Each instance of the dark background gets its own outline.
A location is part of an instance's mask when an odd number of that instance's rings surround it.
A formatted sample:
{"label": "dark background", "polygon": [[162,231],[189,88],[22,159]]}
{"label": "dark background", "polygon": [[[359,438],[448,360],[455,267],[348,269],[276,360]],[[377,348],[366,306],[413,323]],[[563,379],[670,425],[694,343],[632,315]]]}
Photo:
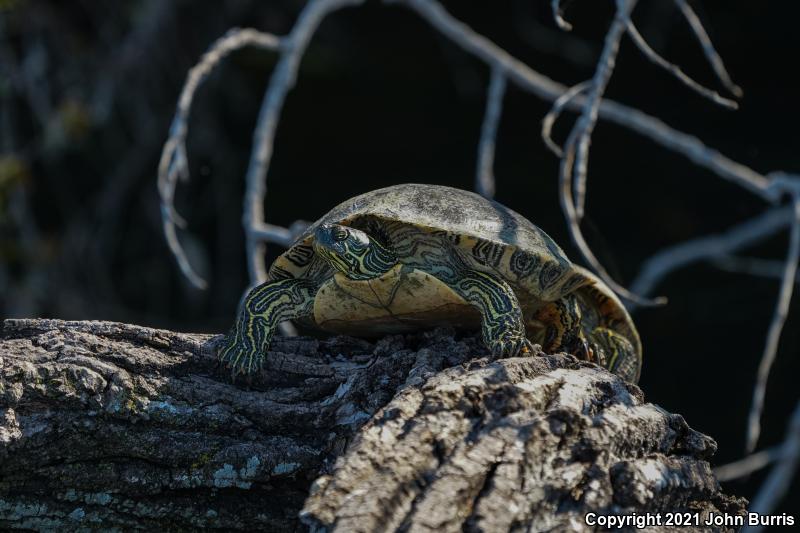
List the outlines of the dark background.
{"label": "dark background", "polygon": [[[116,320],[179,330],[220,332],[228,328],[247,280],[240,220],[243,183],[257,113],[276,55],[251,49],[236,53],[212,75],[196,96],[188,143],[192,182],[179,188],[178,209],[189,220],[189,232],[180,234],[193,262],[211,283],[206,292],[193,289],[181,276],[162,238],[155,169],[186,73],[212,41],[234,26],[247,26],[284,35],[304,3],[290,0],[209,2],[145,0],[123,2],[3,0],[0,7],[0,316]],[[314,220],[343,199],[370,189],[407,181],[471,187],[489,72],[487,68],[439,35],[410,11],[369,1],[366,6],[336,13],[323,23],[302,63],[299,79],[284,108],[268,178],[267,221],[285,226],[297,219]],[[800,104],[795,76],[800,40],[796,2],[692,1],[744,96],[740,111],[727,111],[703,99],[643,58],[626,39],[607,96],[654,115],[759,172],[798,170]],[[779,280],[723,272],[708,264],[673,273],[657,292],[671,298],[668,306],[635,313],[645,348],[645,364],[640,384],[648,399],[685,416],[693,427],[714,437],[720,445],[716,465],[741,458],[754,377],[777,296]],[[630,283],[645,258],[668,245],[723,230],[768,208],[759,198],[623,128],[600,121],[593,137],[585,230],[597,255],[619,280]],[[613,11],[613,2],[573,2],[565,13],[576,29],[568,34],[555,29],[547,0],[487,3],[444,2],[452,13],[537,70],[569,86],[590,77]],[[497,199],[531,219],[578,259],[567,234],[556,191],[558,161],[541,143],[539,125],[550,105],[509,85],[500,126],[496,161]],[[633,17],[652,46],[699,81],[721,91],[685,21],[670,2],[641,2]],[[798,397],[800,299],[794,298],[768,387],[761,448],[779,443]],[[746,252],[748,256],[783,259],[787,241],[786,231]],[[734,494],[751,497],[765,476],[763,472],[726,486]],[[777,512],[797,513],[798,479]],[[567,113],[556,126],[555,139],[563,141],[575,116]],[[268,262],[282,250],[271,245]]]}

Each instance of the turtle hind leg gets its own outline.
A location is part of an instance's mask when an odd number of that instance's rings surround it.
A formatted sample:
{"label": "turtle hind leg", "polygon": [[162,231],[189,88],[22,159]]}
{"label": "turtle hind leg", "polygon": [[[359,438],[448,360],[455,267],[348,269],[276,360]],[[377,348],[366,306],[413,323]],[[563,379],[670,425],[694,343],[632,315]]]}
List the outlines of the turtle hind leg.
{"label": "turtle hind leg", "polygon": [[545,329],[542,347],[545,352],[552,353],[563,351],[574,354],[583,359],[592,360],[592,355],[582,329],[582,316],[579,304],[576,298],[570,294],[557,300],[547,303],[534,313],[534,319],[544,324]]}
{"label": "turtle hind leg", "polygon": [[625,336],[611,329],[601,326],[593,327],[584,322],[578,300],[571,294],[553,302],[549,302],[534,314],[534,318],[545,325],[543,348],[545,352],[552,353],[563,351],[595,363],[624,378],[635,383],[638,379],[641,362],[639,353],[633,343]]}
{"label": "turtle hind leg", "polygon": [[266,282],[252,289],[244,299],[236,322],[224,341],[218,353],[219,359],[230,367],[234,376],[239,373],[250,374],[263,364],[263,360],[277,326],[282,321],[309,315],[313,312],[313,304],[318,284],[313,280],[306,278],[290,278]]}
{"label": "turtle hind leg", "polygon": [[638,380],[641,364],[640,356],[633,344],[628,338],[608,328],[602,327],[596,327],[589,334],[589,340],[598,363],[623,378],[634,383]]}
{"label": "turtle hind leg", "polygon": [[506,357],[515,356],[521,353],[532,353],[533,347],[527,338],[520,305],[511,287],[504,281],[481,271],[463,271],[452,280],[442,280],[469,303],[478,309],[481,315],[481,330],[484,343],[495,357]]}

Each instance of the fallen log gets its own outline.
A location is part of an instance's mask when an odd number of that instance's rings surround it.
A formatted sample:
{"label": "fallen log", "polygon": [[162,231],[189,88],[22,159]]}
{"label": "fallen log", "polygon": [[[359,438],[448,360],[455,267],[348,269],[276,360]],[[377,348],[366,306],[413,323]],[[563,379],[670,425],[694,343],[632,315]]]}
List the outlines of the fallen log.
{"label": "fallen log", "polygon": [[6,319],[0,332],[0,527],[39,530],[143,529],[168,531],[204,528],[283,531],[308,530],[375,531],[535,530],[594,529],[586,524],[586,514],[609,515],[673,511],[742,514],[746,501],[722,494],[707,461],[717,448],[713,440],[691,429],[682,418],[644,401],[641,390],[598,367],[563,354],[492,360],[475,338],[457,336],[446,330],[383,338],[375,343],[341,336],[323,340],[304,337],[275,339],[264,371],[248,381],[234,381],[213,355],[220,336],[178,333],[126,324]]}

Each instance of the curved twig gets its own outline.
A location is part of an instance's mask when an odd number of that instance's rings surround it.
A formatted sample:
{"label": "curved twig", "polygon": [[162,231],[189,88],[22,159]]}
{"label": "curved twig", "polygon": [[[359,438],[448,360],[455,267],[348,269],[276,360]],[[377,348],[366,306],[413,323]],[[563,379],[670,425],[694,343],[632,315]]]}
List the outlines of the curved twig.
{"label": "curved twig", "polygon": [[741,97],[743,93],[742,89],[733,82],[725,67],[720,55],[716,51],[702,23],[696,14],[685,0],[675,0],[676,4],[689,24],[694,34],[701,46],[704,54],[715,73],[720,81],[730,93],[737,97]]}
{"label": "curved twig", "polygon": [[601,99],[612,74],[621,39],[624,34],[631,12],[636,4],[636,0],[617,0],[617,12],[607,33],[603,50],[583,107],[582,113],[569,135],[559,169],[560,197],[562,209],[565,214],[572,239],[584,258],[603,280],[616,292],[626,299],[639,305],[659,305],[665,303],[665,298],[648,300],[638,296],[616,282],[600,263],[585,240],[580,227],[583,210],[588,159],[588,149],[591,135],[597,120]]}
{"label": "curved twig", "polygon": [[563,157],[564,152],[562,148],[552,140],[552,129],[555,123],[558,119],[565,106],[569,104],[572,100],[585,91],[590,87],[592,80],[588,80],[575,85],[561,95],[554,103],[550,110],[542,121],[541,136],[546,146],[559,158]]}
{"label": "curved twig", "polygon": [[280,39],[273,35],[248,28],[244,29],[234,28],[212,44],[199,61],[189,72],[181,93],[168,138],[163,148],[158,168],[158,188],[161,200],[162,223],[168,246],[175,257],[182,272],[195,287],[202,289],[206,287],[206,283],[193,269],[177,236],[176,226],[185,227],[185,222],[175,210],[174,199],[178,179],[189,180],[189,171],[185,145],[188,129],[188,121],[192,104],[196,91],[222,59],[233,52],[247,46],[252,46],[268,50],[277,50],[281,44]]}
{"label": "curved twig", "polygon": [[715,91],[707,88],[698,83],[687,75],[676,65],[666,60],[650,47],[633,22],[629,20],[626,30],[636,46],[649,60],[670,73],[685,85],[699,94],[722,106],[733,110],[738,109],[738,102],[723,97]]}
{"label": "curved twig", "polygon": [[751,453],[755,448],[760,434],[760,420],[763,408],[767,382],[771,368],[776,356],[781,334],[788,312],[794,288],[800,254],[800,195],[795,194],[792,198],[793,216],[788,250],[778,299],[774,313],[768,332],[765,346],[758,370],[756,383],[754,387],[752,403],[748,418],[746,450]]}
{"label": "curved twig", "polygon": [[583,237],[578,235],[581,231],[579,225],[584,213],[588,158],[588,149],[591,136],[597,121],[600,102],[613,72],[620,43],[637,0],[617,0],[615,16],[606,35],[604,45],[580,115],[566,142],[560,168],[560,178],[562,182],[562,206],[568,199],[564,195],[564,181],[570,182],[575,196],[570,202],[574,202],[574,210],[565,211],[571,235],[584,257],[596,271],[613,282],[585,244]]}

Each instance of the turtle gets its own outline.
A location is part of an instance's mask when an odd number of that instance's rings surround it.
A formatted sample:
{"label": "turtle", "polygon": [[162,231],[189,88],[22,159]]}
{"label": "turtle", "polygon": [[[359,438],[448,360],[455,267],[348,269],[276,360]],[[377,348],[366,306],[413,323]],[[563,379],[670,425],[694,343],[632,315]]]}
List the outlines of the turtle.
{"label": "turtle", "polygon": [[572,263],[551,237],[521,215],[499,203],[467,191],[440,185],[402,184],[367,192],[343,202],[311,225],[271,264],[267,281],[253,288],[240,303],[238,318],[221,345],[218,357],[236,373],[250,374],[262,366],[270,341],[280,322],[291,319],[332,333],[366,336],[405,332],[442,325],[480,330],[483,342],[493,357],[509,357],[534,353],[535,342],[547,353],[566,352],[600,364],[630,382],[639,380],[642,356],[641,341],[631,318],[612,290],[589,271]]}

